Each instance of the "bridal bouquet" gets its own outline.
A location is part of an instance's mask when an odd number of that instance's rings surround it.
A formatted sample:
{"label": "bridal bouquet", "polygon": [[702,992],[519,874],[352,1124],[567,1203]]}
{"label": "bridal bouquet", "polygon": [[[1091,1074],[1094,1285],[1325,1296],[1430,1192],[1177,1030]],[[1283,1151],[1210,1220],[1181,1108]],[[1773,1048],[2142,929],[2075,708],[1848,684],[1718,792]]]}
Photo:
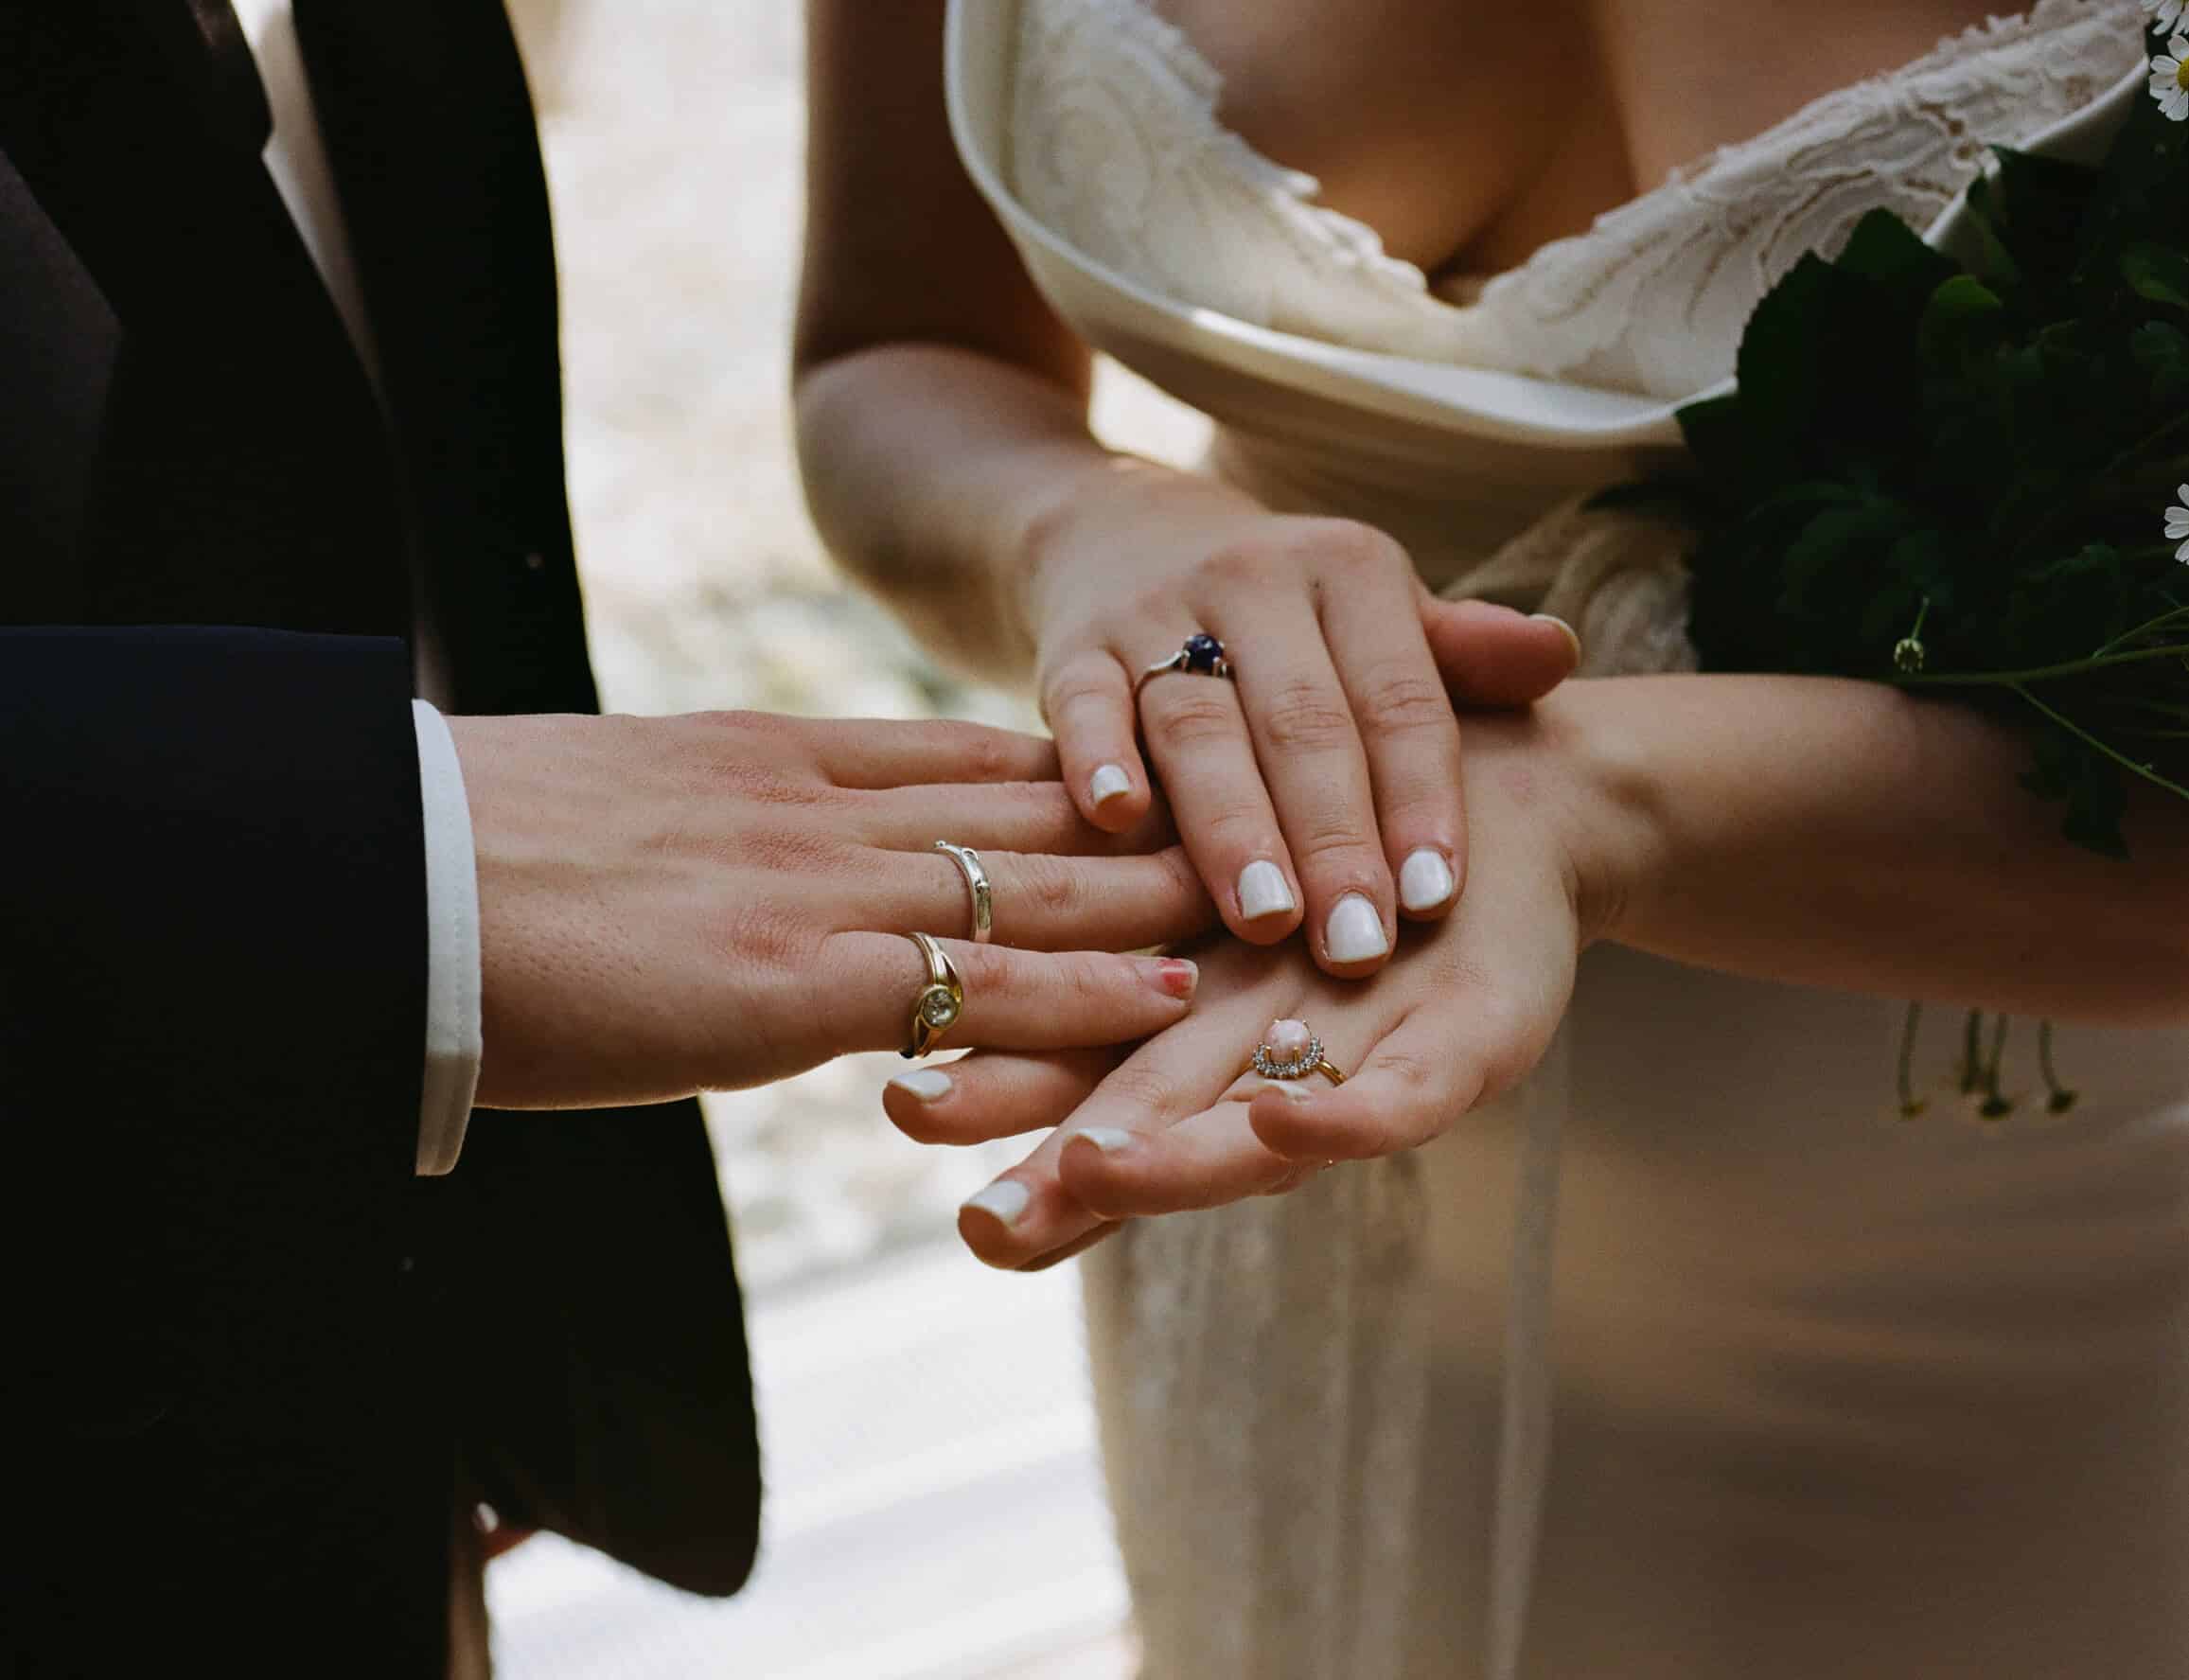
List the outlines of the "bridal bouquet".
{"label": "bridal bouquet", "polygon": [[2189,797],[2189,42],[2178,33],[2152,69],[2152,86],[2097,168],[2002,150],[1995,170],[1969,189],[1973,239],[1965,262],[1934,251],[1887,211],[1869,215],[1836,259],[1806,256],[1756,309],[1739,350],[1737,393],[1689,405],[1680,416],[1696,474],[1681,494],[1696,527],[1691,632],[1705,669],[1848,675],[1953,694],[2033,724],[2032,790],[2065,803],[2065,834],[2108,854],[2125,850],[2119,820],[2134,780]]}

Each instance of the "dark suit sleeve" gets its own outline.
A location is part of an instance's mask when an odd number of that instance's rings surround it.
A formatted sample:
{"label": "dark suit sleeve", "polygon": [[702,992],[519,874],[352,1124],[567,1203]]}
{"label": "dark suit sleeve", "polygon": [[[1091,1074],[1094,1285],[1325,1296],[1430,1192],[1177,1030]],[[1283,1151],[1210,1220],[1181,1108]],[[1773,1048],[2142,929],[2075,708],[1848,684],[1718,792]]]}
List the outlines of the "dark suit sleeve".
{"label": "dark suit sleeve", "polygon": [[412,1176],[421,1070],[426,954],[422,835],[406,652],[397,641],[190,629],[3,630],[0,645],[0,1089],[24,1252],[9,1295],[10,1387],[26,1425],[10,1433],[18,1555],[16,1628],[32,1651],[66,1652],[85,1673],[155,1631],[176,1650],[220,1651],[238,1673],[259,1653],[294,1660],[293,1632],[348,1629],[382,1673],[434,1672],[441,1637],[450,1450],[415,1331]]}

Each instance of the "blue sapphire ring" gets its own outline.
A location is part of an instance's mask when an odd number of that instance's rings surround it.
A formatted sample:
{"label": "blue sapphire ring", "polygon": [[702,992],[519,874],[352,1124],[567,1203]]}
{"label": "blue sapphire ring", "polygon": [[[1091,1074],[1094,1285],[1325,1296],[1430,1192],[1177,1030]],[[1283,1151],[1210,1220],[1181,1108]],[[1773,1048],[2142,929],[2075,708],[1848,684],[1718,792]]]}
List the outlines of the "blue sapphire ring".
{"label": "blue sapphire ring", "polygon": [[1141,689],[1153,679],[1163,674],[1175,672],[1229,680],[1234,673],[1221,641],[1207,632],[1197,632],[1189,638],[1177,652],[1146,667],[1136,680],[1133,692],[1136,702]]}

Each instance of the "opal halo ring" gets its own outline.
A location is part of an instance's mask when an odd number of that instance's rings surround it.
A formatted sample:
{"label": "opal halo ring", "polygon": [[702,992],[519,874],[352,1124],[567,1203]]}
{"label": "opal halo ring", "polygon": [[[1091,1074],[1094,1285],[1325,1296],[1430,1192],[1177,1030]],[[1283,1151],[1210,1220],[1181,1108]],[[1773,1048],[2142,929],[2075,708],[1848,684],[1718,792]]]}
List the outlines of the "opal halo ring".
{"label": "opal halo ring", "polygon": [[960,1017],[965,1001],[962,981],[950,958],[937,940],[923,931],[906,934],[921,952],[927,968],[927,979],[911,1005],[908,1041],[900,1053],[909,1060],[933,1052]]}
{"label": "opal halo ring", "polygon": [[993,888],[979,853],[975,849],[938,839],[934,843],[936,850],[948,856],[962,875],[971,898],[972,913],[971,940],[976,946],[991,943],[993,924]]}
{"label": "opal halo ring", "polygon": [[1187,639],[1178,651],[1145,667],[1135,681],[1133,694],[1136,702],[1142,688],[1156,676],[1174,672],[1230,680],[1234,669],[1220,639],[1204,631],[1197,631]]}
{"label": "opal halo ring", "polygon": [[1326,1057],[1320,1038],[1315,1035],[1304,1020],[1287,1018],[1274,1021],[1263,1040],[1255,1050],[1250,1066],[1252,1071],[1271,1080],[1299,1080],[1319,1072],[1334,1086],[1343,1084],[1347,1076]]}

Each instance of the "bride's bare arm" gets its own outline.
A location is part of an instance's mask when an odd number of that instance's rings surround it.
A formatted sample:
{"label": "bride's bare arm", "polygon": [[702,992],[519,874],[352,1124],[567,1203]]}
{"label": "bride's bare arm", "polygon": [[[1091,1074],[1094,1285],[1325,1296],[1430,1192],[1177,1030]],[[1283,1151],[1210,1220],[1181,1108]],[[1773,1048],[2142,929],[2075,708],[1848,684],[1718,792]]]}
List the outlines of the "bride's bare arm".
{"label": "bride's bare arm", "polygon": [[[942,0],[810,0],[809,218],[795,359],[800,454],[814,517],[832,549],[944,657],[998,681],[1031,680],[1055,733],[1065,782],[1089,822],[1121,833],[1146,814],[1158,774],[1187,850],[1230,929],[1268,945],[1305,924],[1315,961],[1354,978],[1382,966],[1402,915],[1429,920],[1450,912],[1466,873],[1458,731],[1445,687],[1484,704],[1518,704],[1546,691],[1573,668],[1571,631],[1501,609],[1433,602],[1395,541],[1356,523],[1275,516],[1233,488],[1103,449],[1086,430],[1087,350],[1046,307],[952,150],[942,87]],[[1136,703],[1133,677],[1199,630],[1231,644],[1236,683],[1166,676]]]}
{"label": "bride's bare arm", "polygon": [[[2131,860],[2108,860],[2059,839],[2058,812],[2017,786],[2028,753],[2017,733],[1968,711],[1862,682],[1799,678],[1670,676],[1572,682],[1525,718],[1484,719],[1473,729],[1467,766],[1477,881],[1453,917],[1421,934],[1370,987],[1335,988],[1291,954],[1221,945],[1201,951],[1203,981],[1193,1017],[1156,1036],[1113,1070],[1109,1056],[975,1056],[951,1069],[946,1088],[892,1088],[888,1109],[913,1136],[952,1142],[1061,1124],[1026,1161],[969,1205],[962,1229],[979,1253],[999,1265],[1029,1265],[1097,1234],[1108,1220],[1205,1206],[1284,1186],[1309,1162],[1391,1153],[1427,1141],[1527,1073],[1564,1012],[1579,949],[1610,939],[1709,967],[1778,980],[2124,1027],[2189,1024],[2189,810],[2163,795],[2136,803],[2127,824]],[[1278,1017],[1309,1018],[1350,1078],[1334,1090],[1316,1078],[1280,1087],[1239,1071],[1259,1035]]]}
{"label": "bride's bare arm", "polygon": [[1957,1001],[2120,1026],[2189,1023],[2189,808],[2163,794],[2136,801],[2128,825],[2132,859],[2110,860],[2059,838],[2060,806],[2041,802],[2017,784],[2030,758],[2021,734],[1970,710],[1858,681],[1768,677],[1668,677],[1583,685],[1561,716],[1590,738],[1570,743],[1600,809],[1620,814],[1590,851],[1602,936],[1711,967],[1797,982]]}

